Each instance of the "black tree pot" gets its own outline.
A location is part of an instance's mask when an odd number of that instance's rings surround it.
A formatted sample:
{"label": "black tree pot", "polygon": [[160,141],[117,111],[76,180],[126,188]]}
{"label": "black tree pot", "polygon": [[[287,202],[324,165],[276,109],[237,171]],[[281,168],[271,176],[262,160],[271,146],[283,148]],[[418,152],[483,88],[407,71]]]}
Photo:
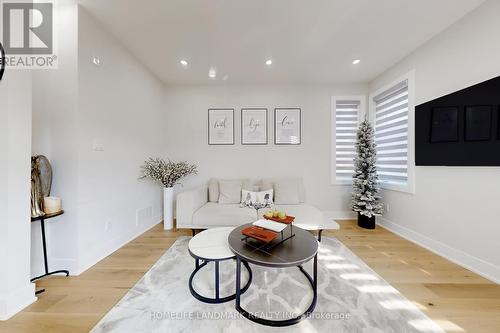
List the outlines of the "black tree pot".
{"label": "black tree pot", "polygon": [[375,220],[375,216],[369,217],[366,216],[359,213],[358,214],[358,226],[362,228],[369,229],[375,229],[375,224],[376,226]]}

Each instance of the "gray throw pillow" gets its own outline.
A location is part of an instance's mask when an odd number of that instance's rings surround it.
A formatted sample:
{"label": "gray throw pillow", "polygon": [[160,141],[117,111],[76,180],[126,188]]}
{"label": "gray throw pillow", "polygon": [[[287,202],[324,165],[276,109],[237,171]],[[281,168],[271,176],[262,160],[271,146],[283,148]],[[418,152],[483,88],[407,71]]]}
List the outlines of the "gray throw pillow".
{"label": "gray throw pillow", "polygon": [[241,200],[241,193],[243,182],[240,180],[219,180],[219,195],[218,204],[239,204]]}
{"label": "gray throw pillow", "polygon": [[217,179],[211,178],[208,185],[208,190],[209,202],[214,202],[214,203],[218,202],[219,198],[219,183]]}
{"label": "gray throw pillow", "polygon": [[284,181],[293,181],[297,182],[298,186],[299,194],[299,199],[300,203],[304,203],[306,201],[305,194],[305,187],[302,178],[301,178],[295,177],[297,178],[266,178],[261,180],[260,185],[260,191],[269,189],[274,188],[274,184],[277,182]]}

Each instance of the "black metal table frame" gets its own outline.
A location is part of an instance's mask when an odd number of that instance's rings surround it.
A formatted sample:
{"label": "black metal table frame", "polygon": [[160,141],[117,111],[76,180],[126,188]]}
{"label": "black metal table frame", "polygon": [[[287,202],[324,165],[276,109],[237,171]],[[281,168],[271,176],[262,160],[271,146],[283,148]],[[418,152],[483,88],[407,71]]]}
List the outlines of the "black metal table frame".
{"label": "black metal table frame", "polygon": [[[307,310],[300,315],[295,317],[283,320],[274,320],[258,317],[250,313],[241,307],[240,303],[241,299],[242,290],[240,286],[241,280],[241,261],[248,266],[248,262],[244,261],[237,255],[236,256],[237,263],[236,264],[236,290],[235,309],[246,318],[256,323],[263,325],[276,327],[280,327],[294,325],[307,318],[314,311],[317,301],[317,252],[313,258],[313,279],[301,265],[297,266],[301,272],[305,275],[311,285],[313,292],[313,299]],[[258,263],[251,262],[251,263],[262,266],[280,268],[276,266],[269,266]]]}
{"label": "black metal table frame", "polygon": [[[44,265],[45,273],[41,275],[31,279],[30,282],[33,282],[46,276],[57,274],[66,274],[66,276],[69,276],[69,270],[60,270],[49,272],[48,266],[47,251],[46,244],[45,223],[45,219],[54,217],[62,215],[63,211],[56,214],[51,214],[34,218],[32,218],[32,222],[39,220],[41,225],[42,245],[43,249]],[[45,289],[41,289],[41,290],[36,291],[35,295],[41,293],[45,291]]]}
{"label": "black metal table frame", "polygon": [[[322,238],[322,233],[324,229],[320,229],[316,230],[318,234],[318,241],[321,242]],[[193,238],[196,234],[196,229],[191,229],[192,233]]]}
{"label": "black metal table frame", "polygon": [[[191,274],[189,280],[189,289],[191,293],[194,297],[200,301],[211,304],[218,304],[223,303],[234,300],[236,297],[236,293],[222,298],[221,299],[219,289],[220,289],[219,282],[220,278],[219,273],[219,262],[227,260],[234,260],[235,257],[216,259],[208,259],[199,257],[195,255],[189,250],[190,255],[195,259],[195,270]],[[214,262],[215,266],[215,298],[206,297],[201,295],[195,291],[192,285],[192,282],[197,272],[210,262]],[[252,272],[248,264],[245,260],[243,263],[245,266],[249,274],[249,278],[245,286],[240,291],[241,294],[247,291],[252,281]],[[200,260],[203,261],[200,265]]]}

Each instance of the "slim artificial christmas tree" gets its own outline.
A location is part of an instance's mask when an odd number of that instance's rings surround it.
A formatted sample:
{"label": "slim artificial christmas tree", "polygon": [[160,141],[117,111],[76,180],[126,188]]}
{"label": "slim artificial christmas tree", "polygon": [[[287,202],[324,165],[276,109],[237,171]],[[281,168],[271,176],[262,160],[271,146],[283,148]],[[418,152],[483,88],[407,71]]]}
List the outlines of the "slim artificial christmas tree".
{"label": "slim artificial christmas tree", "polygon": [[357,133],[356,151],[357,155],[354,160],[355,164],[355,170],[353,176],[353,190],[351,204],[352,210],[358,213],[358,225],[364,228],[371,229],[375,229],[375,216],[380,216],[383,212],[383,204],[380,200],[379,191],[378,176],[376,166],[376,146],[374,142],[374,129],[366,118],[359,126]]}

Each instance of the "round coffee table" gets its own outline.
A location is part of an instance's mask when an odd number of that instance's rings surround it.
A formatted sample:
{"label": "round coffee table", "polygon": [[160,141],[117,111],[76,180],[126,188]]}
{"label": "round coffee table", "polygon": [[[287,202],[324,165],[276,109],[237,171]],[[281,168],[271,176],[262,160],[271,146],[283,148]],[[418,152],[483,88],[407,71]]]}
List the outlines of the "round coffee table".
{"label": "round coffee table", "polygon": [[[219,294],[219,263],[222,261],[235,259],[235,256],[229,248],[228,243],[228,236],[234,228],[228,227],[226,228],[216,228],[206,230],[196,235],[189,241],[188,248],[190,254],[195,260],[195,269],[192,273],[189,279],[189,288],[192,295],[197,299],[206,303],[223,303],[235,299],[235,294],[221,298]],[[210,262],[215,262],[215,298],[211,298],[200,295],[194,289],[192,285],[193,278],[199,270],[206,266]],[[247,283],[241,291],[241,293],[245,292],[250,286],[252,278],[252,272],[247,262],[243,262],[249,273],[249,278]],[[200,265],[200,260],[203,261]]]}
{"label": "round coffee table", "polygon": [[[253,240],[245,239],[241,232],[244,229],[251,226],[253,224],[247,224],[236,228],[230,233],[228,238],[230,250],[236,255],[236,297],[235,306],[236,310],[248,319],[259,324],[270,326],[287,326],[295,324],[301,321],[311,314],[316,305],[317,299],[317,262],[318,242],[314,236],[309,232],[295,226],[293,228],[293,237],[285,241],[280,243],[282,237],[278,237],[274,242],[278,245],[266,244]],[[281,268],[297,266],[309,281],[313,292],[313,299],[307,310],[302,314],[293,318],[282,320],[272,320],[258,317],[250,313],[241,307],[240,302],[242,291],[240,288],[241,270],[241,262],[272,268]],[[309,261],[313,258],[313,276],[312,278],[301,265]],[[290,233],[290,225],[282,232],[286,234]]]}

